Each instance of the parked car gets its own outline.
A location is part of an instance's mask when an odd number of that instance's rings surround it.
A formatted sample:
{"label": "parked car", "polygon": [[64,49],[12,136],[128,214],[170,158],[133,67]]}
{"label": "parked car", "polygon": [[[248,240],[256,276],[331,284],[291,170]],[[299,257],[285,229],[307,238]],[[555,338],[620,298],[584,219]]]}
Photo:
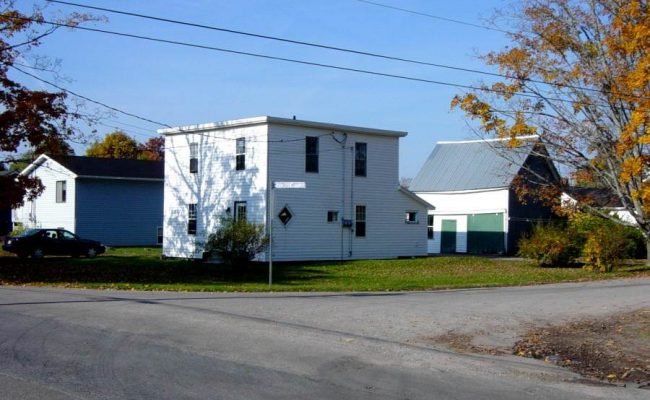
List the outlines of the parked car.
{"label": "parked car", "polygon": [[29,229],[18,235],[6,238],[2,248],[6,251],[17,254],[20,257],[24,257],[41,258],[46,255],[62,255],[79,256],[84,255],[88,257],[92,257],[105,252],[105,246],[96,241],[80,238],[74,234],[66,230],[60,229]]}

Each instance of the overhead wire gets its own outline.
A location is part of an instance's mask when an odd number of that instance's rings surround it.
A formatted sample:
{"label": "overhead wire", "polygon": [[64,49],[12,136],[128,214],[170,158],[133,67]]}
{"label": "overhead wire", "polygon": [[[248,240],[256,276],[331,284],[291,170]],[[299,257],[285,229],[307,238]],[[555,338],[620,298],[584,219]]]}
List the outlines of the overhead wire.
{"label": "overhead wire", "polygon": [[[137,13],[58,0],[46,0],[50,2],[111,13],[179,25],[257,38],[336,51],[395,61],[471,73],[516,80],[563,88],[580,90],[606,94],[613,94],[612,92],[600,89],[554,82],[548,82],[538,79],[518,77],[511,75],[443,64],[384,54],[324,44],[286,38],[250,32],[185,21]],[[403,9],[363,0],[356,0],[366,3],[407,11]],[[436,18],[458,23],[463,22],[436,16]],[[467,25],[476,26],[486,29],[490,28],[469,23],[462,23]],[[421,13],[410,11],[417,14]],[[432,15],[422,14],[433,17]]]}
{"label": "overhead wire", "polygon": [[90,98],[63,87],[24,70],[14,65],[10,65],[13,69],[33,78],[37,80],[47,84],[57,89],[69,94],[105,108],[119,113],[128,116],[147,122],[160,126],[171,128],[170,125],[147,118],[138,115],[109,105],[105,103]]}
{"label": "overhead wire", "polygon": [[[442,21],[449,22],[482,29],[486,30],[495,31],[508,34],[512,34],[512,32],[503,29],[491,27],[474,23],[469,22],[436,15],[419,11],[404,8],[368,0],[354,0],[361,3],[362,3],[406,13],[417,15],[425,17]],[[47,0],[50,1],[55,1],[53,0]]]}
{"label": "overhead wire", "polygon": [[[505,91],[486,87],[481,87],[403,75],[380,72],[362,69],[322,63],[263,54],[236,50],[173,40],[152,37],[108,30],[71,25],[57,22],[42,20],[38,21],[42,23],[57,25],[79,30],[106,34],[174,45],[228,53],[299,64],[319,67],[329,69],[339,70],[377,76],[430,84],[467,89],[492,93],[503,94]],[[586,103],[567,99],[552,97],[542,97],[537,94],[533,94],[529,92],[520,92],[512,94],[513,96],[561,102],[571,104],[577,104],[600,107],[610,107],[604,104]],[[7,18],[30,20],[29,18],[9,16]]]}

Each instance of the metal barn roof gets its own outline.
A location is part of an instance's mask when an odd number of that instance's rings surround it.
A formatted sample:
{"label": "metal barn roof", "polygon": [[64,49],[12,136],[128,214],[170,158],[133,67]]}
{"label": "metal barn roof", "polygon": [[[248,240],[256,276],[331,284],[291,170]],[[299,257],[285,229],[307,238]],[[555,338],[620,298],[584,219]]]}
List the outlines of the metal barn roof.
{"label": "metal barn roof", "polygon": [[410,190],[417,192],[434,192],[475,190],[497,188],[504,188],[510,185],[539,140],[539,136],[528,136],[519,138],[519,144],[512,147],[507,139],[448,142],[438,142],[410,186]]}

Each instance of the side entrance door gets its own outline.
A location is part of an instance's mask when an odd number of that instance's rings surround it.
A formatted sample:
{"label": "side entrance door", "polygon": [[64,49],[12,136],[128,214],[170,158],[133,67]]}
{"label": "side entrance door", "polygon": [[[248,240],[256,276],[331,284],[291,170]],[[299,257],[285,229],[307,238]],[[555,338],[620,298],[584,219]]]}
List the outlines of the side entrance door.
{"label": "side entrance door", "polygon": [[456,253],[456,238],[457,224],[456,220],[447,220],[443,219],[441,222],[441,253]]}

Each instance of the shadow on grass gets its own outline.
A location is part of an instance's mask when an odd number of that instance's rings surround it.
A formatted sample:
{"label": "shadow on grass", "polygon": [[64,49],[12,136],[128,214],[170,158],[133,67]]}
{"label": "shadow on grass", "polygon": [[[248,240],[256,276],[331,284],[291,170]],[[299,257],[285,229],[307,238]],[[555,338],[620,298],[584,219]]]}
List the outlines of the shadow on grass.
{"label": "shadow on grass", "polygon": [[[68,283],[121,284],[125,283],[140,284],[223,284],[256,283],[263,284],[268,282],[268,266],[264,263],[252,263],[248,265],[235,267],[194,261],[169,259],[163,260],[149,256],[117,256],[106,255],[91,259],[84,258],[48,257],[40,260],[22,259],[15,257],[0,257],[0,283],[7,284],[51,283]],[[273,279],[274,283],[286,285],[300,285],[309,281],[327,278],[328,274],[321,268],[316,268],[320,263],[278,263],[274,264]]]}

